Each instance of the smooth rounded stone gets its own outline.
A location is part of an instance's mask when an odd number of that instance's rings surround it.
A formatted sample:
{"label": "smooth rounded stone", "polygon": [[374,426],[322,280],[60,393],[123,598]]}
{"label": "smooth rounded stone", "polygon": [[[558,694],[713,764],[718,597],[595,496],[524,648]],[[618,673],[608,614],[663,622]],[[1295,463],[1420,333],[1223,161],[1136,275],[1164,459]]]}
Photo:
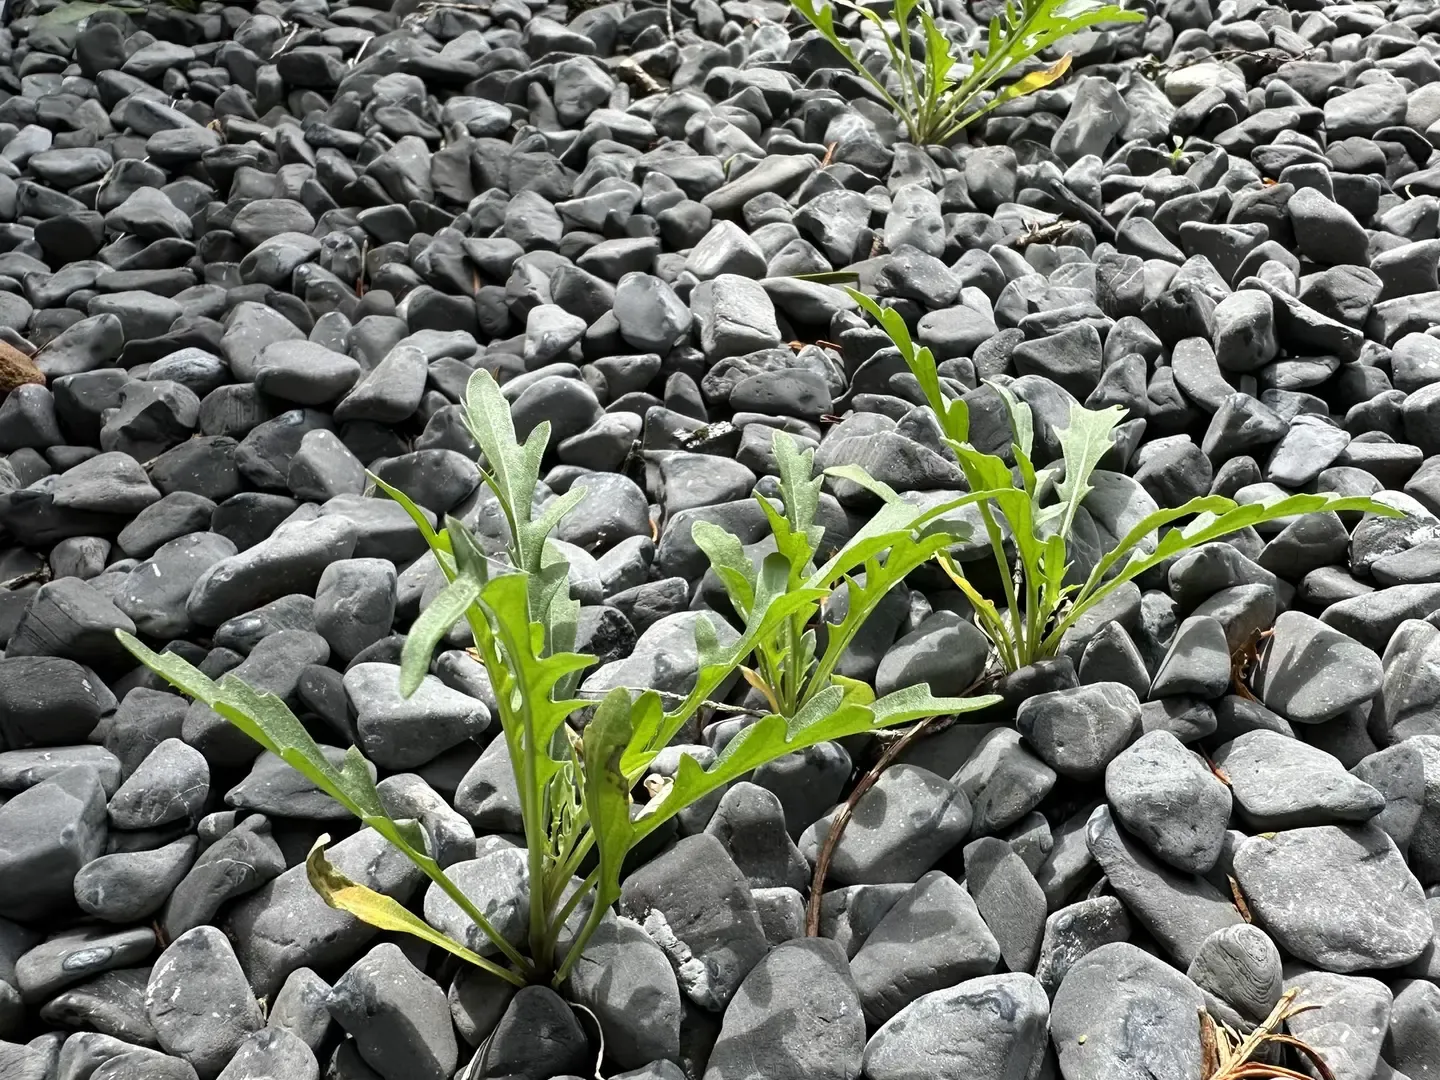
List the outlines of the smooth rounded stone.
{"label": "smooth rounded stone", "polygon": [[[527,930],[529,892],[524,852],[513,847],[481,853],[477,858],[454,864],[447,871],[452,880],[505,939],[513,944],[522,943]],[[488,937],[437,884],[427,887],[424,899],[424,911],[427,922],[481,955],[494,955],[499,951]]]}
{"label": "smooth rounded stone", "polygon": [[209,765],[201,753],[177,738],[168,738],[151,751],[110,800],[107,808],[111,824],[120,829],[148,829],[174,822],[194,822],[209,795],[210,776]]}
{"label": "smooth rounded stone", "polygon": [[[1267,1018],[1283,992],[1282,959],[1274,943],[1264,931],[1252,925],[1244,924],[1220,929],[1207,938],[1187,970],[1187,975],[1206,995],[1213,1013],[1217,1001],[1225,1007],[1219,1011],[1223,1019],[1225,1010],[1232,1010],[1244,1024],[1259,1024]],[[1224,1021],[1235,1026],[1233,1017]]]}
{"label": "smooth rounded stone", "polygon": [[235,216],[230,229],[241,241],[253,248],[279,235],[292,232],[310,234],[315,227],[315,219],[300,203],[289,199],[257,199],[247,203]]}
{"label": "smooth rounded stone", "polygon": [[447,1080],[454,1073],[458,1049],[445,993],[437,983],[415,968],[395,944],[385,943],[376,946],[334,983],[325,1003],[338,1024],[353,1036],[361,1058],[385,1080],[415,1077],[424,1080]]}
{"label": "smooth rounded stone", "polygon": [[1433,674],[1440,651],[1440,629],[1420,620],[1407,620],[1400,624],[1386,646],[1382,659],[1383,672],[1381,690],[1371,708],[1371,724],[1378,737],[1385,741],[1399,742],[1415,735],[1440,734],[1440,729],[1434,722],[1435,707],[1440,704],[1440,679]]}
{"label": "smooth rounded stone", "polygon": [[88,926],[60,933],[35,946],[15,960],[13,981],[27,1002],[37,1002],[48,998],[64,987],[108,970],[137,964],[149,957],[155,946],[155,933],[148,927],[117,928],[105,926]]}
{"label": "smooth rounded stone", "polygon": [[1301,970],[1291,973],[1285,980],[1285,990],[1298,990],[1296,1005],[1320,1006],[1295,1014],[1287,1024],[1289,1031],[1317,1051],[1336,1076],[1393,1076],[1383,1071],[1381,1054],[1393,1008],[1391,989],[1377,979],[1313,970]]}
{"label": "smooth rounded stone", "polygon": [[144,995],[151,968],[146,966],[106,971],[84,982],[64,989],[41,1007],[40,1018],[48,1023],[67,1027],[91,1029],[132,1044],[148,1046],[156,1046],[156,1035],[145,1013]]}
{"label": "smooth rounded stone", "polygon": [[1098,330],[1086,324],[1079,324],[1045,337],[1023,342],[1012,352],[1012,363],[1020,376],[1040,376],[1050,380],[1079,399],[1083,399],[1096,389],[1101,375],[1102,346]]}
{"label": "smooth rounded stone", "polygon": [[1425,980],[1415,979],[1396,983],[1389,1030],[1384,1047],[1387,1058],[1395,1064],[1396,1069],[1409,1076],[1424,1076],[1440,1058],[1440,986]]}
{"label": "smooth rounded stone", "polygon": [[298,968],[288,977],[267,1010],[267,1028],[286,1032],[296,1037],[314,1052],[318,1052],[328,1033],[332,1019],[326,1004],[330,990],[330,984],[308,968]]}
{"label": "smooth rounded stone", "polygon": [[1332,603],[1322,612],[1321,621],[1383,654],[1389,641],[1400,625],[1408,620],[1421,619],[1440,608],[1440,582],[1390,586]]}
{"label": "smooth rounded stone", "polygon": [[150,558],[163,544],[187,534],[208,529],[216,504],[204,496],[186,491],[174,491],[146,507],[121,530],[116,540],[120,550],[129,557],[140,559]]}
{"label": "smooth rounded stone", "polygon": [[387,813],[396,818],[407,818],[419,821],[425,830],[431,846],[433,856],[442,868],[475,856],[476,840],[473,827],[445,798],[420,776],[408,773],[400,773],[387,777],[376,786]]}
{"label": "smooth rounded stone", "polygon": [[[841,839],[834,849],[828,880],[836,885],[915,882],[970,832],[973,813],[961,787],[920,767],[895,764],[860,798]],[[797,842],[803,855],[813,863],[839,809],[835,809],[807,827]]]}
{"label": "smooth rounded stone", "polygon": [[360,663],[347,670],[344,680],[346,693],[355,713],[361,748],[369,760],[386,769],[409,769],[428,763],[441,753],[485,731],[491,720],[485,704],[449,687],[433,676],[426,675],[413,695],[407,698],[400,694],[400,666],[386,663]]}
{"label": "smooth rounded stone", "polygon": [[207,532],[196,532],[169,541],[127,575],[115,599],[116,607],[134,621],[138,632],[148,637],[164,640],[185,636],[193,627],[187,608],[187,601],[195,584],[206,571],[218,563],[237,554],[235,544],[223,535]]}
{"label": "smooth rounded stone", "polygon": [[99,537],[73,537],[62,541],[52,549],[49,560],[52,574],[56,577],[77,577],[88,580],[97,576],[104,570],[112,546],[109,541]]}
{"label": "smooth rounded stone", "polygon": [[614,1080],[684,1080],[685,1074],[679,1066],[668,1060],[657,1060],[635,1070],[615,1074]]}
{"label": "smooth rounded stone", "polygon": [[17,1080],[46,1080],[50,1074],[49,1064],[46,1055],[41,1049],[22,1044],[0,1041],[0,1068],[4,1068],[8,1076],[12,1076]]}
{"label": "smooth rounded stone", "polygon": [[338,399],[354,386],[363,371],[359,362],[343,354],[307,341],[282,341],[266,346],[257,358],[253,380],[257,389],[268,395],[302,406],[321,406]]}
{"label": "smooth rounded stone", "polygon": [[53,777],[70,768],[81,766],[91,768],[99,775],[103,789],[109,796],[119,787],[122,777],[122,764],[113,753],[101,746],[77,745],[44,749],[25,749],[0,752],[0,793],[13,794],[25,790]]}
{"label": "smooth rounded stone", "polygon": [[938,259],[945,251],[944,225],[940,199],[928,188],[918,183],[911,183],[903,186],[895,192],[885,221],[884,232],[886,248],[893,252],[906,245]]}
{"label": "smooth rounded stone", "polygon": [[1176,696],[1219,697],[1228,689],[1231,679],[1230,652],[1223,627],[1216,619],[1205,616],[1190,616],[1179,625],[1150,688],[1150,696],[1157,698]]}
{"label": "smooth rounded stone", "polygon": [[74,891],[77,904],[84,912],[110,922],[121,923],[142,921],[159,911],[194,863],[198,842],[194,837],[184,837],[153,851],[137,851],[101,856],[81,868],[74,881]]}
{"label": "smooth rounded stone", "polygon": [[1249,372],[1259,370],[1275,359],[1279,350],[1276,333],[1273,301],[1267,292],[1254,289],[1240,289],[1220,301],[1214,312],[1215,333],[1214,342],[1215,358],[1221,369],[1230,372]]}
{"label": "smooth rounded stone", "polygon": [[[595,473],[579,476],[570,489],[583,491],[584,497],[558,524],[555,535],[559,539],[596,554],[610,549],[623,540],[649,534],[649,504],[642,489],[632,480],[620,474]],[[666,462],[661,461],[662,476]]]}
{"label": "smooth rounded stone", "polygon": [[200,926],[175,939],[157,959],[146,989],[146,1011],[164,1050],[188,1061],[202,1080],[213,1080],[233,1057],[247,1035],[263,1027],[263,1015],[227,937],[216,927]]}
{"label": "smooth rounded stone", "polygon": [[1047,994],[1053,996],[1069,971],[1080,959],[1104,945],[1128,940],[1131,933],[1131,923],[1123,903],[1115,896],[1100,896],[1081,901],[1055,911],[1047,917],[1034,974]]}
{"label": "smooth rounded stone", "polygon": [[811,877],[809,865],[791,839],[786,827],[783,806],[773,793],[752,783],[742,781],[731,785],[721,798],[704,831],[721,841],[752,888],[790,887],[803,890]]}
{"label": "smooth rounded stone", "polygon": [[675,452],[665,455],[658,463],[661,502],[667,519],[683,511],[727,502],[748,497],[755,487],[757,479],[754,473],[739,463],[716,458],[712,455]]}
{"label": "smooth rounded stone", "polygon": [[693,317],[690,309],[675,293],[669,284],[657,277],[646,273],[632,272],[621,277],[616,287],[613,308],[623,340],[638,352],[656,352],[664,355],[689,334]]}
{"label": "smooth rounded stone", "polygon": [[597,1019],[604,1037],[607,1056],[621,1068],[639,1068],[654,1060],[679,1058],[681,1042],[682,1000],[676,976],[665,954],[636,922],[621,916],[608,916],[603,919],[567,978],[564,991],[569,999],[591,1010]]}
{"label": "smooth rounded stone", "polygon": [[1077,666],[1077,673],[1082,683],[1117,682],[1130,687],[1139,696],[1148,695],[1151,679],[1144,660],[1129,633],[1117,622],[1112,620],[1100,629],[1085,646]]}
{"label": "smooth rounded stone", "polygon": [[252,1033],[242,1043],[234,1056],[216,1080],[269,1080],[274,1077],[284,1077],[290,1080],[319,1080],[319,1065],[311,1048],[296,1036],[285,1030],[271,1027]]}
{"label": "smooth rounded stone", "polygon": [[1364,230],[1349,211],[1313,188],[1302,186],[1291,195],[1285,207],[1293,225],[1297,246],[1302,256],[1322,265],[1354,265],[1364,267],[1369,265],[1368,238]]}
{"label": "smooth rounded stone", "polygon": [[348,518],[335,515],[295,523],[277,530],[271,537],[210,567],[197,581],[186,604],[190,617],[201,626],[217,626],[229,619],[281,597],[296,592],[313,593],[326,567],[337,560],[350,558],[356,548],[357,528]]}
{"label": "smooth rounded stone", "polygon": [[1422,955],[1435,934],[1422,889],[1391,839],[1377,827],[1368,825],[1329,825],[1296,829],[1248,838],[1235,851],[1233,873],[1256,920],[1288,954],[1324,970],[1341,973],[1402,966]]}
{"label": "smooth rounded stone", "polygon": [[1353,775],[1381,792],[1386,801],[1385,808],[1370,821],[1388,833],[1402,852],[1408,849],[1425,808],[1427,772],[1427,751],[1440,748],[1440,741],[1431,736],[1414,740],[1406,740],[1370,754],[1350,768]]}
{"label": "smooth rounded stone", "polygon": [[703,1080],[767,1080],[780,1076],[802,1076],[819,1080],[851,1080],[859,1074],[865,1043],[865,1028],[860,1001],[840,946],[830,940],[806,938],[788,942],[769,952],[747,975],[727,1010]]}
{"label": "smooth rounded stone", "polygon": [[1202,874],[1210,870],[1219,858],[1232,807],[1231,790],[1192,752],[1168,731],[1152,731],[1144,735],[1109,763],[1105,773],[1105,793],[1111,809],[1124,828],[1164,862],[1187,873]]}
{"label": "smooth rounded stone", "polygon": [[1257,830],[1273,830],[1336,822],[1369,820],[1385,808],[1385,796],[1345,770],[1343,764],[1330,753],[1273,731],[1257,730],[1245,733],[1215,750],[1212,760],[1229,778],[1231,792],[1238,812]]}
{"label": "smooth rounded stone", "polygon": [[965,885],[997,941],[1006,966],[1013,971],[1031,971],[1035,968],[1047,912],[1045,895],[1025,862],[1006,841],[991,836],[971,842],[964,848]]}
{"label": "smooth rounded stone", "polygon": [[31,921],[70,908],[74,901],[74,878],[81,868],[102,853],[106,838],[106,796],[98,773],[89,767],[79,766],[64,771],[16,795],[0,807],[0,875],[8,884],[0,894],[0,917]]}
{"label": "smooth rounded stone", "polygon": [[722,274],[696,286],[690,298],[690,307],[698,326],[700,346],[707,360],[712,362],[780,345],[781,337],[775,317],[773,302],[759,283],[736,274]]}
{"label": "smooth rounded stone", "polygon": [[[316,821],[331,820],[346,821],[348,812],[294,767],[268,751],[256,757],[248,775],[225,794],[225,803],[231,807],[258,812],[278,818],[301,818]],[[338,748],[320,745],[321,754],[338,770],[343,765],[345,752]],[[372,763],[368,769],[374,779],[375,769]]]}
{"label": "smooth rounded stone", "polygon": [[988,655],[989,642],[977,627],[953,612],[939,611],[929,616],[911,633],[901,638],[885,652],[875,678],[876,693],[881,696],[914,685],[927,684],[934,696],[959,696],[972,685],[983,669]]}
{"label": "smooth rounded stone", "polygon": [[368,483],[364,465],[334,432],[322,428],[308,431],[302,436],[298,448],[290,459],[286,480],[289,489],[297,498],[315,501],[326,501],[340,494],[362,495]]}
{"label": "smooth rounded stone", "polygon": [[267,637],[288,630],[315,632],[314,599],[304,594],[289,594],[227,620],[216,629],[212,639],[215,645],[248,655],[261,645]]}
{"label": "smooth rounded stone", "polygon": [[395,613],[398,577],[394,564],[384,559],[350,559],[335,562],[326,567],[318,583],[314,608],[315,629],[330,645],[333,654],[346,662],[389,634]]}
{"label": "smooth rounded stone", "polygon": [[1181,873],[1152,859],[1143,848],[1120,829],[1107,806],[1101,805],[1087,821],[1085,839],[1091,855],[1108,878],[1112,888],[1140,924],[1182,965],[1192,961],[1204,939],[1217,930],[1243,921],[1231,900],[1201,877]]}
{"label": "smooth rounded stone", "polygon": [[286,870],[285,857],[271,835],[269,821],[258,815],[251,817],[204,849],[166,900],[162,920],[166,935],[171,939],[211,920],[226,902],[254,891]]}
{"label": "smooth rounded stone", "polygon": [[845,950],[847,957],[853,959],[869,935],[899,899],[907,895],[914,886],[907,884],[862,885],[827,889],[822,896],[820,919],[820,936],[839,942]]}
{"label": "smooth rounded stone", "polygon": [[863,1075],[871,1080],[935,1080],[954,1077],[992,1077],[998,1080],[1019,1080],[1039,1074],[1046,1049],[1050,1004],[1045,992],[1033,977],[1021,972],[983,976],[925,995],[912,1002],[874,1033],[865,1047]]}
{"label": "smooth rounded stone", "polygon": [[523,832],[523,821],[518,790],[506,740],[498,738],[490,741],[466,771],[455,790],[454,807],[469,820],[478,833],[495,832]]}
{"label": "smooth rounded stone", "polygon": [[138,1047],[109,1059],[98,1066],[90,1076],[90,1080],[196,1080],[198,1074],[192,1064],[181,1058]]}
{"label": "smooth rounded stone", "polygon": [[531,310],[527,316],[524,355],[526,370],[537,370],[553,362],[566,359],[571,349],[583,337],[588,325],[586,320],[554,304],[540,304]]}
{"label": "smooth rounded stone", "polygon": [[112,451],[95,455],[62,473],[50,489],[55,506],[71,510],[110,514],[136,514],[159,500],[161,496],[137,460],[127,453]]}
{"label": "smooth rounded stone", "polygon": [[[270,998],[291,972],[300,967],[320,967],[345,961],[372,939],[377,931],[348,913],[329,908],[309,884],[303,864],[288,869],[260,889],[231,906],[221,923],[239,945],[237,956],[257,994]],[[372,830],[364,829],[328,848],[327,859],[347,877],[406,904],[418,887],[424,875],[405,857]]]}
{"label": "smooth rounded stone", "polygon": [[1001,727],[987,732],[951,779],[969,799],[972,811],[971,835],[991,835],[1009,827],[1022,819],[1039,805],[1054,786],[1057,776],[1052,769],[1029,752],[1018,733],[1011,728]]}
{"label": "smooth rounded stone", "polygon": [[683,838],[678,844],[631,874],[623,884],[618,910],[638,922],[667,954],[677,971],[681,991],[701,1008],[717,1012],[725,1009],[748,972],[765,953],[767,948],[748,883],[720,841],[704,833]]}
{"label": "smooth rounded stone", "polygon": [[61,1046],[57,1063],[58,1075],[66,1080],[73,1078],[89,1077],[95,1069],[110,1059],[135,1050],[134,1046],[108,1035],[92,1031],[78,1031],[69,1035]]}
{"label": "smooth rounded stone", "polygon": [[933,871],[926,874],[894,902],[874,926],[851,958],[851,970],[867,1022],[881,1025],[919,996],[995,970],[1001,958],[1000,947],[969,893],[945,873]]}
{"label": "smooth rounded stone", "polygon": [[91,583],[75,578],[61,578],[40,586],[13,629],[8,646],[8,656],[56,656],[89,662],[113,662],[126,654],[115,635],[116,629],[134,634],[135,624]]}
{"label": "smooth rounded stone", "polygon": [[[494,1030],[487,1047],[485,1076],[523,1080],[538,1080],[564,1075],[573,1075],[594,1065],[595,1059],[580,1020],[567,1002],[549,987],[529,986],[518,991],[510,1001]],[[397,1072],[382,1076],[381,1080],[402,1080],[409,1072]]]}
{"label": "smooth rounded stone", "polygon": [[0,659],[0,744],[14,750],[30,747],[81,743],[94,730],[104,710],[99,681],[87,668],[74,660],[45,656],[10,656]]}
{"label": "smooth rounded stone", "polygon": [[320,240],[306,234],[291,231],[277,234],[263,241],[240,261],[240,274],[243,280],[283,288],[287,286],[298,268],[312,261],[320,254],[322,247]]}
{"label": "smooth rounded stone", "polygon": [[1130,740],[1140,721],[1140,703],[1133,690],[1119,683],[1098,683],[1035,695],[1022,702],[1016,716],[1016,727],[1041,759],[1059,774],[1076,779],[1089,780],[1099,778],[1108,764]]}
{"label": "smooth rounded stone", "polygon": [[1294,723],[1320,723],[1371,700],[1381,688],[1383,674],[1380,659],[1367,647],[1310,616],[1295,610],[1279,614],[1254,679],[1256,693],[1265,705]]}
{"label": "smooth rounded stone", "polygon": [[695,612],[684,612],[663,617],[641,634],[630,656],[601,666],[588,673],[582,681],[581,688],[583,696],[603,697],[604,692],[619,686],[644,686],[665,693],[687,694],[693,687],[698,669],[698,657],[695,641],[695,625],[702,616],[710,623],[722,648],[739,640],[739,633],[725,620]]}
{"label": "smooth rounded stone", "polygon": [[772,947],[794,938],[804,936],[806,909],[805,899],[798,890],[786,887],[774,888],[751,889],[752,895],[767,943]]}
{"label": "smooth rounded stone", "polygon": [[456,975],[448,991],[448,997],[452,1019],[461,1038],[470,1046],[479,1047],[495,1029],[518,989],[512,984],[473,966],[464,966]]}
{"label": "smooth rounded stone", "polygon": [[402,344],[391,350],[377,366],[363,377],[335,407],[332,418],[338,423],[364,419],[385,424],[400,423],[414,414],[423,396],[428,370],[427,358],[424,351],[414,346]]}
{"label": "smooth rounded stone", "polygon": [[[268,692],[287,702],[295,702],[300,678],[308,665],[324,663],[329,657],[329,647],[317,633],[294,630],[280,630],[263,638],[249,654],[237,663],[235,657],[227,657],[222,666],[233,676],[258,692]],[[181,737],[217,767],[239,767],[251,763],[259,753],[255,741],[202,701],[196,700],[188,707],[182,728]]]}
{"label": "smooth rounded stone", "polygon": [[552,442],[558,443],[586,431],[602,417],[602,410],[593,390],[583,382],[563,376],[556,375],[544,377],[526,386],[511,406],[518,439],[524,440],[542,422],[550,422]]}
{"label": "smooth rounded stone", "polygon": [[188,238],[193,234],[190,218],[176,207],[162,190],[152,188],[139,188],[129,195],[124,202],[105,215],[106,227],[114,232],[129,233],[147,241],[169,238]]}
{"label": "smooth rounded stone", "polygon": [[942,361],[957,358],[974,356],[979,348],[999,333],[993,315],[961,304],[928,311],[921,318],[916,328],[917,341],[932,349],[937,359]]}

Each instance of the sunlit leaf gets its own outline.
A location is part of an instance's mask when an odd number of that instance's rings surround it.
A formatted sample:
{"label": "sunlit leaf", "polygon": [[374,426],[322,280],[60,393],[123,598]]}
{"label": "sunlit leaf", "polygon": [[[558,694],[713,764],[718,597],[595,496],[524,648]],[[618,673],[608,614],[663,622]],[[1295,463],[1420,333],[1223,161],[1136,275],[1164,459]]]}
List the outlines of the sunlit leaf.
{"label": "sunlit leaf", "polygon": [[352,880],[327,860],[323,851],[330,840],[329,835],[321,835],[312,847],[306,860],[307,877],[312,887],[329,907],[345,912],[380,930],[409,934],[510,982],[518,981],[513,974],[468,949],[433,928],[393,898]]}

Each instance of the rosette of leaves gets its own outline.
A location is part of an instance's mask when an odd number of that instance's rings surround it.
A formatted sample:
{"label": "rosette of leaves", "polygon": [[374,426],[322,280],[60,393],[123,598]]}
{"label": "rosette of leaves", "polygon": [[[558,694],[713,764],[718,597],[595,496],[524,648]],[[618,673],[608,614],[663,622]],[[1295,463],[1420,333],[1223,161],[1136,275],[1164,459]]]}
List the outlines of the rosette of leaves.
{"label": "rosette of leaves", "polygon": [[[1094,0],[1010,0],[990,22],[982,42],[968,52],[945,34],[923,0],[895,0],[892,11],[894,32],[877,8],[850,0],[790,0],[793,7],[875,91],[905,125],[909,139],[916,144],[947,144],[976,120],[1009,101],[1047,86],[1064,76],[1071,66],[1068,52],[1050,66],[1034,70],[1002,86],[1000,82],[1041,51],[1071,35],[1100,24],[1141,22],[1145,14]],[[893,84],[868,68],[835,25],[836,10],[852,13],[877,27],[895,77]],[[912,20],[919,24],[920,57],[914,56]]]}
{"label": "rosette of leaves", "polygon": [[1094,411],[1072,403],[1067,427],[1055,432],[1063,455],[1058,464],[1038,469],[1033,462],[1034,426],[1030,407],[999,382],[985,382],[1003,400],[1011,431],[1014,469],[999,456],[979,451],[970,442],[967,404],[942,383],[932,351],[914,343],[902,315],[858,291],[845,290],[881,325],[917,380],[971,488],[984,496],[976,503],[1001,583],[1003,608],[982,594],[957,562],[942,552],[938,561],[973,606],[977,625],[987,634],[1004,669],[1012,672],[1056,653],[1068,629],[1116,589],[1183,552],[1264,522],[1325,511],[1357,511],[1398,518],[1400,511],[1369,498],[1320,493],[1291,495],[1259,503],[1241,504],[1220,495],[1199,496],[1176,507],[1160,508],[1141,517],[1082,575],[1070,549],[1076,518],[1091,491],[1100,462],[1114,445],[1113,431],[1126,415],[1120,406]]}
{"label": "rosette of leaves", "polygon": [[[230,674],[213,681],[174,653],[156,653],[125,633],[119,637],[138,659],[187,694],[203,702],[300,773],[402,852],[468,916],[501,953],[498,960],[480,956],[431,927],[403,905],[347,878],[324,858],[324,837],[307,860],[310,881],[326,902],[380,928],[410,933],[514,984],[561,983],[620,892],[621,865],[639,843],[683,809],[771,760],[819,743],[938,715],[969,712],[997,701],[996,697],[936,698],[924,684],[876,698],[868,688],[842,679],[810,680],[793,709],[760,715],[727,742],[707,768],[685,755],[674,777],[648,790],[642,782],[652,761],[734,676],[754,651],[811,624],[827,592],[817,581],[864,566],[879,582],[933,555],[951,537],[923,538],[915,512],[883,511],[828,561],[823,574],[808,567],[813,512],[798,501],[818,491],[818,481],[793,487],[789,518],[804,537],[790,536],[758,565],[730,568],[743,628],[733,644],[721,645],[713,624],[703,618],[695,624],[699,663],[695,687],[681,700],[665,701],[657,692],[613,689],[597,704],[576,694],[579,677],[596,659],[573,651],[578,606],[568,595],[568,565],[548,535],[584,494],[578,488],[535,510],[540,468],[550,429],[541,423],[522,444],[516,437],[508,404],[488,371],[469,380],[465,420],[483,455],[480,475],[504,512],[510,537],[505,552],[491,556],[466,524],[451,516],[438,531],[407,496],[374,477],[375,485],[407,510],[448,582],[411,627],[401,655],[401,691],[408,695],[420,687],[437,644],[463,619],[474,637],[474,652],[488,673],[517,788],[527,847],[529,908],[524,941],[507,941],[431,856],[421,827],[386,815],[361,752],[351,746],[338,766],[330,762],[280,698],[250,688]],[[706,538],[725,565],[731,549],[722,536]]]}

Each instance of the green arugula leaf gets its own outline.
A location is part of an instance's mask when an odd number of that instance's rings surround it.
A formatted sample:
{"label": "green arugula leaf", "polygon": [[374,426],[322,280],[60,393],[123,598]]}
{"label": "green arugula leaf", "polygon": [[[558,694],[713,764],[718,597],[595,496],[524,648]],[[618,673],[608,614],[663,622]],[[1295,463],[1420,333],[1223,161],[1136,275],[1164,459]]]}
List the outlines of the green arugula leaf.
{"label": "green arugula leaf", "polygon": [[1056,487],[1060,502],[1057,507],[1046,509],[1041,515],[1042,524],[1058,520],[1057,533],[1067,537],[1072,529],[1075,514],[1091,490],[1089,479],[1103,457],[1115,445],[1111,434],[1125,416],[1125,410],[1118,405],[1101,410],[1088,410],[1078,404],[1071,405],[1069,426],[1056,432],[1065,464],[1064,476]]}
{"label": "green arugula leaf", "polygon": [[470,573],[465,573],[450,582],[431,602],[416,620],[407,633],[401,656],[400,690],[403,697],[409,697],[418,689],[428,672],[434,649],[456,623],[465,617],[466,612],[481,594],[482,581]]}
{"label": "green arugula leaf", "polygon": [[814,745],[937,715],[963,715],[999,703],[999,695],[984,695],[967,698],[935,698],[925,684],[909,687],[862,705],[857,698],[846,699],[845,690],[839,685],[820,690],[790,722],[773,713],[744,728],[728,743],[708,770],[687,755],[681,755],[678,770],[664,798],[651,803],[635,823],[635,844],[686,807],[765,763]]}
{"label": "green arugula leaf", "polygon": [[741,618],[746,618],[753,604],[757,571],[740,540],[731,533],[708,521],[698,520],[692,525],[692,539],[707,557],[712,568],[725,587],[732,605]]}
{"label": "green arugula leaf", "polygon": [[[1062,635],[1087,611],[1120,585],[1181,553],[1257,524],[1281,518],[1326,511],[1358,511],[1393,518],[1404,517],[1403,512],[1367,497],[1326,494],[1296,494],[1268,502],[1239,505],[1221,496],[1205,496],[1192,500],[1181,507],[1162,509],[1142,519],[1098,565],[1079,591],[1068,615],[1052,630],[1045,643],[1048,651],[1058,647]],[[1162,535],[1153,552],[1148,554],[1135,550],[1139,543],[1163,524],[1197,512],[1207,515],[1185,527],[1172,529]],[[1106,578],[1128,551],[1130,558],[1119,572]]]}
{"label": "green arugula leaf", "polygon": [[[630,815],[630,784],[621,768],[621,761],[634,736],[631,720],[632,705],[629,691],[618,687],[605,697],[583,734],[584,770],[584,800],[599,859],[598,891],[595,905],[606,909],[619,898],[623,862],[630,849],[633,830]],[[648,695],[655,704],[642,707],[645,712],[653,712],[660,699],[653,692]]]}

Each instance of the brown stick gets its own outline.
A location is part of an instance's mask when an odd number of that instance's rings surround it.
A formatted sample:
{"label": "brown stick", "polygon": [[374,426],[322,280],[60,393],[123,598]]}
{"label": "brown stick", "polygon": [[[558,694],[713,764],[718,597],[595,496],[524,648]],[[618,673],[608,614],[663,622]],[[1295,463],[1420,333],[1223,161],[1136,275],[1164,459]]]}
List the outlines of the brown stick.
{"label": "brown stick", "polygon": [[821,911],[821,901],[824,884],[835,850],[860,800],[873,786],[881,774],[901,752],[932,725],[939,717],[928,717],[918,722],[903,735],[888,746],[876,762],[857,784],[833,822],[818,852],[806,914],[806,937],[818,937]]}

